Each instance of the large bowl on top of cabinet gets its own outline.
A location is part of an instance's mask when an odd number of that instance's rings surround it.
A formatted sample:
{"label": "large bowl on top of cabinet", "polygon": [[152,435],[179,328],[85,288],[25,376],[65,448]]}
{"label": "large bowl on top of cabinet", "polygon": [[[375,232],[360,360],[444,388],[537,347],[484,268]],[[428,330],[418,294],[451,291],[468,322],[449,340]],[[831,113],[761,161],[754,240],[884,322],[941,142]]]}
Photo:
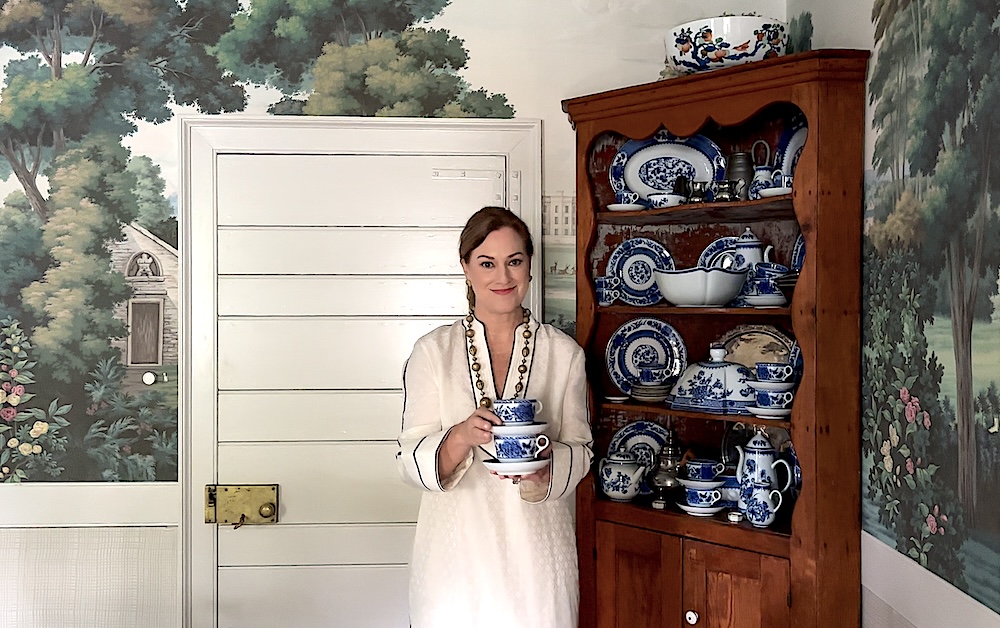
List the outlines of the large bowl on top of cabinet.
{"label": "large bowl on top of cabinet", "polygon": [[736,270],[719,268],[695,267],[681,270],[654,270],[654,280],[662,296],[673,305],[681,307],[723,307],[739,294],[746,279],[748,269]]}
{"label": "large bowl on top of cabinet", "polygon": [[672,28],[668,41],[668,56],[672,65],[679,73],[689,74],[739,65],[784,55],[787,44],[787,25],[780,21],[765,17],[746,15],[703,18],[681,24]]}

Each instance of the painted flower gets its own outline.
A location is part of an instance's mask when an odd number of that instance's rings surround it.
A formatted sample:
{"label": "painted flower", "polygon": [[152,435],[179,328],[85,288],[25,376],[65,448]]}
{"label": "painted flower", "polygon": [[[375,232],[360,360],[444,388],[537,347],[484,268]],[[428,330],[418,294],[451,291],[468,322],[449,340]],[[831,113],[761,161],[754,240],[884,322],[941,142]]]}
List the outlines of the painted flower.
{"label": "painted flower", "polygon": [[6,402],[12,406],[16,406],[20,403],[21,399],[20,395],[15,394],[11,394],[7,396]]}
{"label": "painted flower", "polygon": [[12,378],[17,377],[19,373],[17,369],[11,369],[10,372],[10,374]]}
{"label": "painted flower", "polygon": [[926,429],[930,429],[931,425],[931,421],[929,413],[925,412],[924,413],[924,419],[923,424]]}
{"label": "painted flower", "polygon": [[12,390],[12,384],[9,382],[4,382],[1,386],[0,384],[0,389],[9,392]]}
{"label": "painted flower", "polygon": [[7,371],[9,367],[6,365],[0,365],[0,370],[5,371]]}
{"label": "painted flower", "polygon": [[884,456],[889,457],[891,450],[890,440],[885,440],[882,445],[880,449],[880,453]]}
{"label": "painted flower", "polygon": [[0,470],[1,471],[6,474],[6,473],[10,473],[10,468],[7,466],[3,466]]}
{"label": "painted flower", "polygon": [[932,535],[937,533],[937,523],[935,518],[933,514],[929,514],[926,520],[927,524]]}
{"label": "painted flower", "polygon": [[23,385],[19,384],[15,386],[14,385],[11,392],[16,395],[24,395],[25,391],[25,389]]}
{"label": "painted flower", "polygon": [[49,426],[48,422],[40,421],[36,421],[33,425],[29,433],[34,438],[35,438],[48,432]]}
{"label": "painted flower", "polygon": [[913,404],[918,412],[920,411],[920,406],[918,397],[914,396],[911,396],[910,403]]}
{"label": "painted flower", "polygon": [[15,346],[12,347],[11,351],[16,354],[20,352],[20,347],[15,345]]}
{"label": "painted flower", "polygon": [[34,445],[33,445],[31,449],[33,454],[38,454],[42,452],[42,448],[40,445],[36,444]]}
{"label": "painted flower", "polygon": [[6,401],[8,395],[6,391],[0,390],[0,403],[2,403]]}
{"label": "painted flower", "polygon": [[12,407],[3,407],[0,411],[0,419],[2,419],[9,423],[13,421],[17,414],[17,411]]}
{"label": "painted flower", "polygon": [[10,438],[7,442],[7,446],[11,448],[15,448],[20,444],[17,438]]}
{"label": "painted flower", "polygon": [[908,403],[910,398],[910,393],[906,387],[901,387],[899,394],[900,400],[904,403]]}
{"label": "painted flower", "polygon": [[948,520],[947,515],[946,515],[942,513],[940,516],[940,519],[942,523],[947,523]]}
{"label": "painted flower", "polygon": [[18,450],[22,455],[27,456],[31,454],[33,450],[33,446],[29,443],[21,443],[18,448]]}
{"label": "painted flower", "polygon": [[917,408],[913,403],[908,403],[905,408],[904,411],[905,416],[908,423],[913,423],[916,417],[917,413]]}
{"label": "painted flower", "polygon": [[906,468],[908,472],[911,476],[914,472],[914,467],[913,460],[909,457],[906,461]]}
{"label": "painted flower", "polygon": [[892,456],[886,455],[883,460],[883,464],[887,472],[891,472],[893,467]]}
{"label": "painted flower", "polygon": [[897,447],[899,443],[899,435],[897,430],[894,424],[889,424],[889,438],[892,447]]}

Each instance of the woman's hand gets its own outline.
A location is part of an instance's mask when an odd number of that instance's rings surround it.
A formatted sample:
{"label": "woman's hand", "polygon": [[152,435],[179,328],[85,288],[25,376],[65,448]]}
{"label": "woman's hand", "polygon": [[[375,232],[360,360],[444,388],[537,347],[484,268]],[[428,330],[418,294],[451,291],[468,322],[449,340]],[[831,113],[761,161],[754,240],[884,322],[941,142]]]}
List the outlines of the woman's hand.
{"label": "woman's hand", "polygon": [[470,448],[490,442],[493,438],[492,429],[494,425],[500,425],[501,421],[494,413],[487,409],[479,407],[464,421],[453,428],[449,437],[457,438],[464,445]]}
{"label": "woman's hand", "polygon": [[[548,485],[550,476],[550,464],[547,464],[536,472],[526,475],[510,476],[491,471],[491,473],[501,479],[507,479],[511,480],[513,484],[518,484],[523,480],[537,482],[543,484]],[[539,453],[538,459],[549,458],[551,451],[551,444]]]}

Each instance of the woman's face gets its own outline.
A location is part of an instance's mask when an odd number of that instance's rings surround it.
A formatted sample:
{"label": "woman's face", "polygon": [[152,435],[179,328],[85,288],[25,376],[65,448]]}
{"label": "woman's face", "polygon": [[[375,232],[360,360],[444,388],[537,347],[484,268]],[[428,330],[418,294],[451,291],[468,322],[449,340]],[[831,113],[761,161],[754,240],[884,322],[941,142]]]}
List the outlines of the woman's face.
{"label": "woman's face", "polygon": [[509,227],[504,227],[490,233],[479,247],[475,248],[471,253],[469,262],[462,261],[463,270],[476,295],[476,311],[480,313],[507,314],[519,310],[528,290],[530,273],[530,259],[526,252],[524,243],[516,231]]}

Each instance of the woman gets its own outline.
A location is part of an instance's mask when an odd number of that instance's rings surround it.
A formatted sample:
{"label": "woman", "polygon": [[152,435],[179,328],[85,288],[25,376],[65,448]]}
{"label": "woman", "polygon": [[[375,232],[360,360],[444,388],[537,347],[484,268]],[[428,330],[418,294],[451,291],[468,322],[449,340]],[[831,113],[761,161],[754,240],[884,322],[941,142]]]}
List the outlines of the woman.
{"label": "woman", "polygon": [[[423,490],[411,564],[410,611],[413,628],[435,628],[484,626],[565,628],[577,625],[579,592],[575,529],[575,487],[590,468],[592,457],[584,353],[573,339],[551,326],[534,320],[521,304],[528,290],[533,246],[526,224],[507,209],[486,207],[471,216],[460,237],[460,261],[467,280],[470,315],[452,325],[439,328],[418,340],[404,369],[405,400],[398,461],[405,480]],[[494,457],[491,429],[502,421],[489,409],[496,398],[540,399],[543,408],[534,420],[546,423],[551,444],[541,455],[551,462],[536,473],[522,478],[491,474],[481,462]]]}

